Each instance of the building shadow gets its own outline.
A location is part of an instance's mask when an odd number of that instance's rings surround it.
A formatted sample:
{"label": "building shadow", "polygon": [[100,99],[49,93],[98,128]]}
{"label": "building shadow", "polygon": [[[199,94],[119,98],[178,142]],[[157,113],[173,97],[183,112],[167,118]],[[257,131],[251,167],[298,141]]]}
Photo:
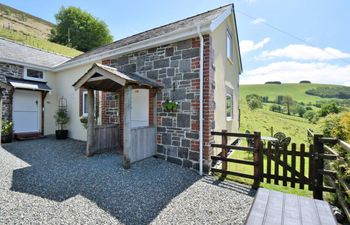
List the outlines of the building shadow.
{"label": "building shadow", "polygon": [[52,138],[47,138],[39,140],[14,143],[2,146],[10,153],[28,163],[31,166],[13,170],[12,185],[10,190],[33,195],[58,202],[62,202],[70,198],[80,195],[95,203],[100,208],[107,212],[124,224],[149,224],[171,200],[184,191],[201,177],[191,170],[182,168],[178,166],[159,159],[151,158],[133,164],[130,170],[123,170],[122,165],[122,156],[116,153],[99,154],[89,158],[84,156],[85,150],[85,143],[72,140],[58,141]]}

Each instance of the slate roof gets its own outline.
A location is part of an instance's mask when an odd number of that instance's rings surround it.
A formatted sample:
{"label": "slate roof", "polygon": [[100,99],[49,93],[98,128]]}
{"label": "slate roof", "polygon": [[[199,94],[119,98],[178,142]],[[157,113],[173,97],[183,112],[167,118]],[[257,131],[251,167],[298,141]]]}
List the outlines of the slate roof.
{"label": "slate roof", "polygon": [[156,28],[131,36],[125,38],[104,46],[99,47],[93,50],[89,51],[74,58],[73,58],[65,63],[70,63],[75,61],[96,55],[101,53],[107,51],[120,48],[124,46],[132,44],[167,34],[177,30],[192,27],[199,24],[205,24],[211,22],[227,10],[232,8],[232,4],[228,4],[230,5],[223,6],[219,8],[208,11],[185,19],[175,22]]}
{"label": "slate roof", "polygon": [[51,89],[47,84],[47,82],[35,81],[28,80],[16,78],[11,77],[7,77],[7,82],[12,86],[15,88],[22,89],[35,90],[50,91]]}
{"label": "slate roof", "polygon": [[0,61],[2,59],[6,60],[22,62],[24,64],[28,64],[35,65],[41,67],[45,67],[52,68],[69,60],[71,58],[60,55],[44,51],[36,48],[21,44],[15,42],[4,38],[0,38]]}
{"label": "slate roof", "polygon": [[[164,88],[163,84],[159,83],[148,78],[144,77],[137,73],[127,73],[120,71],[113,67],[108,66],[97,63],[95,63],[90,69],[73,84],[73,86],[77,85],[81,79],[88,74],[96,67],[107,72],[112,75],[124,79],[126,82],[126,84],[135,84],[148,86],[158,88]],[[108,83],[113,83],[113,80]]]}

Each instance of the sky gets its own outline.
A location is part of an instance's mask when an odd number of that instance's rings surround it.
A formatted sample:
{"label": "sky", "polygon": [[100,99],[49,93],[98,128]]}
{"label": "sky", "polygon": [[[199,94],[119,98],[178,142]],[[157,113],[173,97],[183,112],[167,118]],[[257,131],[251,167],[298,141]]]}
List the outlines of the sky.
{"label": "sky", "polygon": [[142,1],[131,0],[127,1],[113,0],[63,0],[59,1],[37,0],[24,1],[20,0],[0,0],[0,2],[55,23],[54,16],[62,6],[77,6],[106,22],[115,40],[125,37],[219,7],[227,4],[234,3],[236,12],[238,32],[240,43],[244,73],[241,76],[241,84],[263,83],[267,81],[279,81],[293,83],[303,80],[309,80],[314,83],[341,84],[350,86],[350,31],[349,27],[350,17],[350,0],[239,0],[235,1],[229,0],[156,0]]}

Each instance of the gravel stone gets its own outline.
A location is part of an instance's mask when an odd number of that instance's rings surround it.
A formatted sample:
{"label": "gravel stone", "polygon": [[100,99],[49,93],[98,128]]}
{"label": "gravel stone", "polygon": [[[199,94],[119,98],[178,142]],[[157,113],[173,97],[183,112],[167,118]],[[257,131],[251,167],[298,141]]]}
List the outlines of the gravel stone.
{"label": "gravel stone", "polygon": [[220,182],[211,177],[202,177],[192,170],[155,158],[151,158],[132,164],[131,169],[125,171],[122,167],[122,155],[113,152],[100,154],[89,157],[84,156],[86,143],[69,139],[62,141],[49,137],[38,140],[18,142],[3,145],[0,152],[0,224],[150,224],[243,224],[253,200],[254,192],[245,186],[228,182]]}

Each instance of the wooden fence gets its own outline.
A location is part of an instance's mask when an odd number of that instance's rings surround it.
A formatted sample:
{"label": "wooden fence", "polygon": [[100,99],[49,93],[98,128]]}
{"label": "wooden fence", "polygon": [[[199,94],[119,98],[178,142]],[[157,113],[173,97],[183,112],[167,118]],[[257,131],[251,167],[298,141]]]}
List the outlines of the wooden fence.
{"label": "wooden fence", "polygon": [[95,131],[94,132],[94,139],[92,148],[94,152],[109,151],[117,151],[117,149],[120,145],[119,144],[119,134],[118,136],[119,129],[119,125],[117,124],[107,124],[103,125],[98,125],[94,126]]}
{"label": "wooden fence", "polygon": [[132,163],[152,156],[155,155],[156,149],[156,128],[154,127],[137,127],[139,128],[135,128],[131,129],[131,141],[132,139],[131,148],[129,154],[130,163]]}
{"label": "wooden fence", "polygon": [[[338,203],[341,208],[346,216],[348,222],[350,222],[350,205],[346,199],[350,199],[350,187],[349,182],[345,181],[343,177],[346,171],[338,168],[339,164],[343,164],[347,168],[350,166],[346,160],[338,153],[343,150],[344,154],[350,154],[350,145],[342,140],[335,138],[323,137],[323,135],[318,134],[314,134],[309,128],[307,132],[309,141],[314,143],[315,147],[315,151],[319,154],[316,163],[316,168],[323,167],[323,170],[318,169],[313,171],[316,173],[317,179],[316,185],[314,193],[314,198],[322,198],[322,190],[318,187],[324,183],[326,183],[331,186],[327,188],[336,193]],[[331,164],[330,162],[334,161],[336,159],[336,166]],[[335,145],[339,149],[335,151]]]}
{"label": "wooden fence", "polygon": [[[345,198],[350,198],[350,185],[342,178],[345,171],[338,171],[333,167],[328,166],[335,162],[344,164],[348,167],[347,161],[342,157],[338,153],[332,146],[336,145],[344,151],[350,154],[350,145],[341,140],[334,138],[324,137],[319,134],[315,134],[310,130],[306,131],[310,142],[307,148],[304,143],[298,146],[295,143],[291,144],[291,148],[283,147],[268,142],[267,145],[263,143],[259,132],[254,132],[254,134],[238,133],[230,133],[224,130],[220,132],[213,131],[212,135],[221,136],[221,144],[211,144],[212,147],[223,149],[218,156],[211,156],[212,160],[222,161],[221,168],[211,168],[212,172],[221,174],[221,178],[225,178],[227,174],[254,180],[253,188],[259,187],[260,182],[272,183],[278,185],[289,186],[293,188],[305,189],[307,184],[309,190],[313,192],[314,199],[323,199],[323,192],[327,192],[336,193],[338,201],[346,216],[348,221],[350,221],[350,214],[349,205]],[[228,170],[228,163],[235,163],[245,165],[254,166],[254,174],[247,174],[235,171]],[[253,160],[246,160],[230,158],[228,154],[229,150],[246,151],[253,153]],[[253,145],[247,147],[227,144],[228,137],[237,137],[243,139],[248,139],[247,143],[253,143]],[[308,169],[308,174],[305,170]]]}

